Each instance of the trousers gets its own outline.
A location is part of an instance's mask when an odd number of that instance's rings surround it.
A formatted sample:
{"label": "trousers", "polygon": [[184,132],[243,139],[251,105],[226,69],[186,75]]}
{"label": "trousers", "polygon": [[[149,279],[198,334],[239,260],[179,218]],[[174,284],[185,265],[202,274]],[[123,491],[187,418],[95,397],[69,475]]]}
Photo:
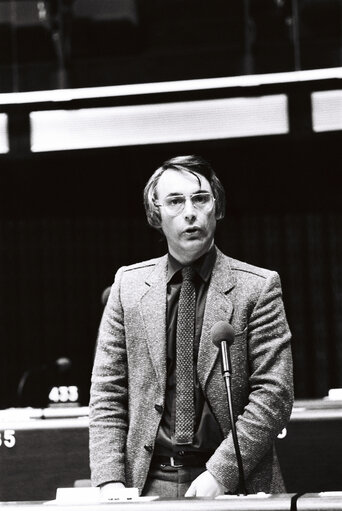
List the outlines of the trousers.
{"label": "trousers", "polygon": [[190,466],[177,468],[167,466],[163,468],[157,467],[152,467],[149,472],[145,485],[143,489],[142,496],[158,496],[162,498],[166,498],[173,499],[183,497],[190,486],[193,480],[197,478],[200,474],[206,470],[206,466],[194,467]]}

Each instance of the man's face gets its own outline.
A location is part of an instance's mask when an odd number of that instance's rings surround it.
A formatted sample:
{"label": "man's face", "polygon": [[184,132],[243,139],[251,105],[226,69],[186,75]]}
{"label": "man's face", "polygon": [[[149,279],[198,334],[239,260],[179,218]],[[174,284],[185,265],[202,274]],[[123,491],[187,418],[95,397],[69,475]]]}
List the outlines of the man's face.
{"label": "man's face", "polygon": [[[163,206],[160,207],[161,221],[161,227],[166,238],[168,245],[169,252],[182,264],[189,264],[197,259],[209,250],[213,242],[216,225],[215,208],[215,203],[209,211],[203,211],[194,207],[190,200],[186,200],[184,208],[177,216],[169,215]],[[163,203],[166,197],[178,194],[182,194],[186,196],[202,191],[212,192],[211,186],[206,178],[196,173],[197,178],[191,173],[184,171],[167,170],[161,175],[156,188],[158,202]]]}

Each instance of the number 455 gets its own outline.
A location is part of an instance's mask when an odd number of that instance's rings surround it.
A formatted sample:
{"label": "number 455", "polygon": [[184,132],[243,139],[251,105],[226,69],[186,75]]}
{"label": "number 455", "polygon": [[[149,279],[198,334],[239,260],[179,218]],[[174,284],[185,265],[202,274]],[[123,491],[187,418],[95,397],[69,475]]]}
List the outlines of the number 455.
{"label": "number 455", "polygon": [[11,429],[7,429],[9,430],[4,430],[4,433],[0,432],[0,446],[4,445],[5,446],[8,448],[13,448],[16,442],[15,433],[15,431]]}

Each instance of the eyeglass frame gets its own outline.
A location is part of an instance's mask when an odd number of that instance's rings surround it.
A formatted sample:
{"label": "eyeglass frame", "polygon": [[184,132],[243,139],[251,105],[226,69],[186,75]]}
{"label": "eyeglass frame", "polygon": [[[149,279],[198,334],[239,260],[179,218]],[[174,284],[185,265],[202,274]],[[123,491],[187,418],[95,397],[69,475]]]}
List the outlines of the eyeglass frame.
{"label": "eyeglass frame", "polygon": [[[200,191],[189,194],[176,194],[165,197],[171,199],[177,197],[183,197],[186,199],[185,200],[179,211],[177,213],[173,214],[169,212],[167,213],[171,216],[177,216],[182,213],[184,209],[186,204],[186,200],[189,199],[193,207],[197,210],[201,211],[201,207],[199,207],[192,202],[192,197],[198,195],[202,194],[209,195],[212,200],[212,207],[213,207],[216,201],[214,195],[210,192],[206,190],[202,190],[204,191]],[[167,208],[169,206],[165,206],[165,203],[160,203],[155,199],[153,199],[153,204],[157,207],[163,207]]]}

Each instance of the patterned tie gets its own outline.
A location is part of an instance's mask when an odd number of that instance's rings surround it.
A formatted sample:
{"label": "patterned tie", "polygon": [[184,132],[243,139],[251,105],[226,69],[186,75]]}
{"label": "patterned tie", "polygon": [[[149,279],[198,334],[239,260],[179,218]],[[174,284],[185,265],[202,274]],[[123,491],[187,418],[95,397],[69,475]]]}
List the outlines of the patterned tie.
{"label": "patterned tie", "polygon": [[194,410],[194,374],[193,345],[195,329],[195,309],[196,299],[195,288],[193,280],[194,276],[194,270],[190,267],[183,267],[182,272],[183,279],[179,299],[177,326],[176,353],[176,414],[175,437],[176,444],[191,444],[193,440],[195,411]]}

